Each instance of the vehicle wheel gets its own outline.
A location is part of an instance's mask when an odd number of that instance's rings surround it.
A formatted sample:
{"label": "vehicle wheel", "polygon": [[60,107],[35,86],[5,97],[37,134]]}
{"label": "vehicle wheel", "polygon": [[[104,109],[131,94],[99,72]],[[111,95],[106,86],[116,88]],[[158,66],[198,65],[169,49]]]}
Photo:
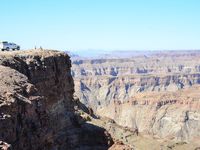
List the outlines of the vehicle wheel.
{"label": "vehicle wheel", "polygon": [[9,51],[9,47],[7,47],[6,50]]}
{"label": "vehicle wheel", "polygon": [[1,51],[4,51],[4,49],[1,49]]}
{"label": "vehicle wheel", "polygon": [[17,47],[17,50],[20,50],[20,47]]}

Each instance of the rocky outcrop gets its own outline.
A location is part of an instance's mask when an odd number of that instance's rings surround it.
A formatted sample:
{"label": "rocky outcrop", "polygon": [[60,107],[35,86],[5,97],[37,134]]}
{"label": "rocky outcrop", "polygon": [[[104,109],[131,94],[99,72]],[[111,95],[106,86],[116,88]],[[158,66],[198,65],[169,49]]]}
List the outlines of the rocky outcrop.
{"label": "rocky outcrop", "polygon": [[[88,123],[80,116],[78,112],[80,108],[74,100],[73,98],[74,88],[74,83],[71,74],[71,63],[68,55],[57,51],[41,50],[28,50],[30,51],[6,52],[1,52],[0,55],[0,112],[0,145],[2,149],[11,148],[9,149],[37,150],[41,149],[45,150],[82,149],[106,149],[113,143],[110,135],[105,133],[105,129]],[[93,137],[98,134],[98,137],[94,138]]]}

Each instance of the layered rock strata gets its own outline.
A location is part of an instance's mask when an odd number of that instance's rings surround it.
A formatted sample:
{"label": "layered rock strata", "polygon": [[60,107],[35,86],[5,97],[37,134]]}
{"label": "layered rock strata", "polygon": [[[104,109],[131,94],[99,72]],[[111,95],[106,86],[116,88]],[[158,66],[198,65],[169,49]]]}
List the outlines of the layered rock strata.
{"label": "layered rock strata", "polygon": [[[199,87],[200,83],[200,72],[199,68],[200,64],[199,58],[200,54],[199,51],[186,51],[168,52],[150,53],[146,55],[135,56],[127,58],[87,59],[79,59],[77,58],[73,60],[72,73],[75,83],[75,94],[79,97],[81,102],[93,109],[96,114],[113,119],[117,124],[123,127],[139,133],[138,135],[147,136],[149,140],[142,138],[144,142],[143,145],[146,149],[145,143],[155,143],[152,145],[159,146],[154,149],[163,149],[167,147],[185,147],[192,149],[199,146],[200,138],[200,131],[199,127],[200,119],[199,107],[200,103]],[[129,144],[134,143],[135,148],[143,149],[139,141],[129,142],[136,138],[132,137],[123,143]],[[168,141],[167,144],[161,140]]]}

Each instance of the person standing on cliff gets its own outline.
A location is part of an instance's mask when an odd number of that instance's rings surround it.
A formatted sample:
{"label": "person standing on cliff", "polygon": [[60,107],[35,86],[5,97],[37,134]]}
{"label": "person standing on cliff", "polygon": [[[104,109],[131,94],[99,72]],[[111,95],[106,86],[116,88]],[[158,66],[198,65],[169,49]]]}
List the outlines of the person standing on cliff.
{"label": "person standing on cliff", "polygon": [[43,50],[42,46],[40,46],[40,50]]}

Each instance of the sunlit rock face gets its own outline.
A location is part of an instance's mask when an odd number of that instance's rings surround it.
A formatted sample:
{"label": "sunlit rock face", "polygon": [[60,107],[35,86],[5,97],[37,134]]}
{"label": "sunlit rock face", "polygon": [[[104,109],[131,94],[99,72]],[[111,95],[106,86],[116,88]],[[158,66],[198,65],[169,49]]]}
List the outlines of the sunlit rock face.
{"label": "sunlit rock face", "polygon": [[120,125],[126,127],[133,129],[137,129],[141,134],[150,135],[156,138],[178,141],[197,142],[200,138],[200,100],[199,88],[200,82],[200,51],[185,51],[169,52],[148,53],[147,55],[140,55],[127,58],[114,58],[111,56],[104,59],[85,59],[77,58],[73,60],[72,67],[72,74],[74,78],[75,88],[75,94],[80,98],[81,102],[94,109],[95,113],[101,116],[105,116],[110,118]]}

